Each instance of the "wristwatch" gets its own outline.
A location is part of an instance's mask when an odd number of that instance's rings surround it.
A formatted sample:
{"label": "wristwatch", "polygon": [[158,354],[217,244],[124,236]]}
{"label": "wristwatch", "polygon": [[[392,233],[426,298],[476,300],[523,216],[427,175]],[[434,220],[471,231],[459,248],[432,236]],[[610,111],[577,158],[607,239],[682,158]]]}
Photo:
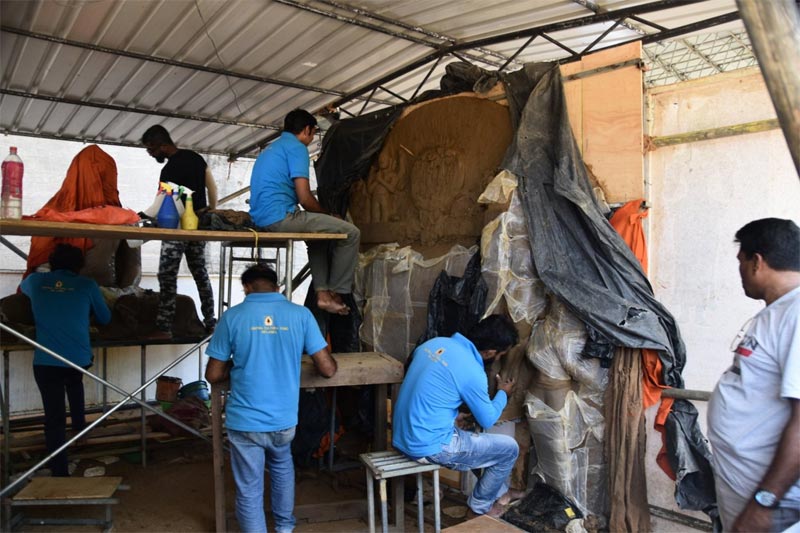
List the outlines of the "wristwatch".
{"label": "wristwatch", "polygon": [[769,491],[764,489],[760,489],[755,492],[753,498],[756,503],[761,506],[766,508],[773,509],[777,508],[779,503],[779,499],[776,495]]}

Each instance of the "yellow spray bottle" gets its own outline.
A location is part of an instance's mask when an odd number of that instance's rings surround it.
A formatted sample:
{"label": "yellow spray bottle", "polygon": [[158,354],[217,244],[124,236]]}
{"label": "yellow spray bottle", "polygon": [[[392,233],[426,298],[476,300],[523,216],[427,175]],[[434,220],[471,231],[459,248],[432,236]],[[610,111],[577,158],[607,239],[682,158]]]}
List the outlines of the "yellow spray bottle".
{"label": "yellow spray bottle", "polygon": [[192,197],[193,191],[185,187],[181,187],[181,193],[186,195],[186,199],[183,213],[181,217],[181,229],[186,230],[196,230],[198,227],[199,220],[193,208],[193,202]]}

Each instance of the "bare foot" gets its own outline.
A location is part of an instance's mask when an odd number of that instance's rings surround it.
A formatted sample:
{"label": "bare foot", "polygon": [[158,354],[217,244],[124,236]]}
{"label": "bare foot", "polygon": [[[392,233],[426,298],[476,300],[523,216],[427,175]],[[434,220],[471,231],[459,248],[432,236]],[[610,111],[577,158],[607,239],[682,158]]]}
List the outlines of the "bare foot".
{"label": "bare foot", "polygon": [[525,492],[517,490],[510,489],[499,498],[496,502],[504,506],[506,506],[513,502],[521,499],[525,496]]}
{"label": "bare foot", "polygon": [[[484,514],[493,518],[498,518],[506,511],[506,505],[500,504],[498,499],[492,506],[488,511]],[[465,518],[469,520],[476,518],[483,515],[474,512],[469,506]]]}
{"label": "bare foot", "polygon": [[331,291],[323,290],[317,292],[317,304],[318,308],[329,313],[343,315],[349,314],[350,310],[341,300],[340,297],[338,302]]}
{"label": "bare foot", "polygon": [[493,518],[500,518],[504,514],[506,510],[506,506],[499,503],[497,500],[492,506],[485,514]]}

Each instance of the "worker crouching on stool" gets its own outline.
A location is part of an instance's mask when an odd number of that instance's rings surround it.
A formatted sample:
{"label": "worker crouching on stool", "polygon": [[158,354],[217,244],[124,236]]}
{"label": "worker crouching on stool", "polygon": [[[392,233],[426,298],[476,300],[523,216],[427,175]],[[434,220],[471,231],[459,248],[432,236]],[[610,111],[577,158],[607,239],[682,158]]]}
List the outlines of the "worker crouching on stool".
{"label": "worker crouching on stool", "polygon": [[493,399],[489,397],[485,366],[502,357],[519,341],[515,326],[506,318],[499,315],[491,315],[480,322],[465,335],[457,333],[450,337],[437,337],[425,342],[414,351],[412,360],[393,408],[393,446],[409,457],[423,463],[434,463],[458,471],[466,471],[483,468],[484,472],[468,499],[468,505],[474,515],[489,514],[494,517],[502,514],[504,504],[519,495],[510,494],[506,481],[516,461],[519,451],[517,441],[506,435],[466,432],[456,425],[459,406],[466,404],[479,424],[486,429],[495,424],[507,403],[515,381],[496,375],[498,389]]}

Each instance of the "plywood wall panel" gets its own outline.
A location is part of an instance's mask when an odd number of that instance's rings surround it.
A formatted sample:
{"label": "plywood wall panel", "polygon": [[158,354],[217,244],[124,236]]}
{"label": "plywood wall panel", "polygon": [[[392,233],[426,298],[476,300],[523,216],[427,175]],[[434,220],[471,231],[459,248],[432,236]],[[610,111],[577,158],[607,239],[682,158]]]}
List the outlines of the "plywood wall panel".
{"label": "plywood wall panel", "polygon": [[[570,121],[585,162],[589,166],[603,188],[608,202],[623,202],[644,197],[643,160],[643,97],[642,72],[636,65],[591,75],[564,83]],[[630,44],[591,54],[580,62],[562,66],[562,76],[613,65],[641,57],[641,43]]]}

